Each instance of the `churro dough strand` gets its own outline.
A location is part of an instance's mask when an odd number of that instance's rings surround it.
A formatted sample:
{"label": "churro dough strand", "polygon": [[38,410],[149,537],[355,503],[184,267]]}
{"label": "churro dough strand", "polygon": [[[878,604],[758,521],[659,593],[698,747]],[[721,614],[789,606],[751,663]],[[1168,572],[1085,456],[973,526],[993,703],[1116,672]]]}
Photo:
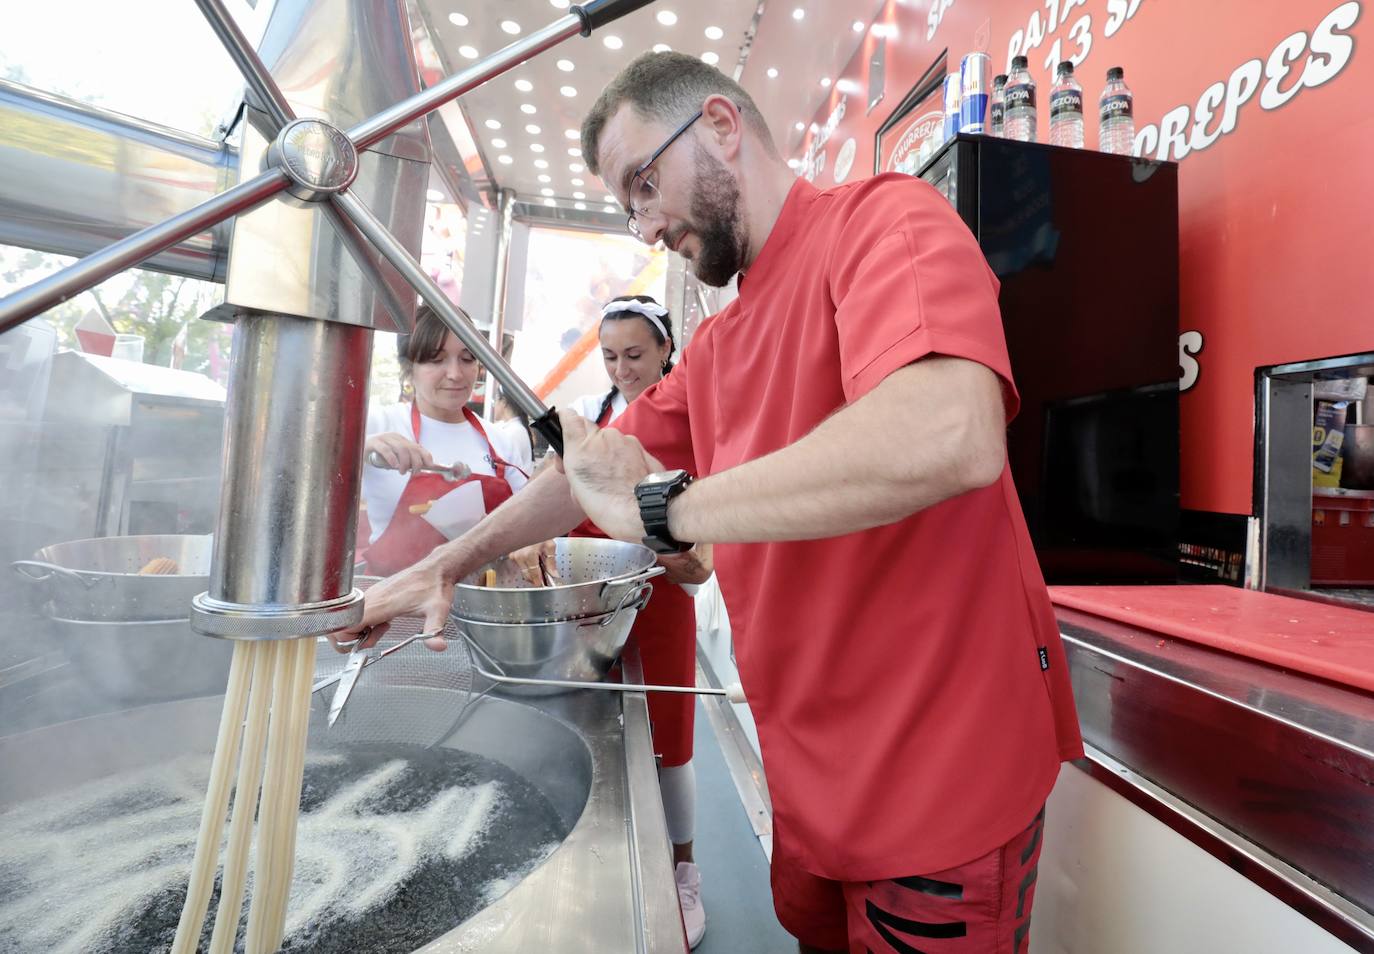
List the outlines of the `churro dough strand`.
{"label": "churro dough strand", "polygon": [[275,893],[290,888],[281,884],[281,853],[277,843],[281,822],[282,805],[279,795],[282,781],[289,769],[287,745],[287,714],[295,672],[296,655],[287,641],[272,641],[274,680],[266,759],[258,821],[253,891],[250,904],[245,950],[246,954],[273,954],[280,944],[271,943],[270,910]]}
{"label": "churro dough strand", "polygon": [[211,894],[241,734],[242,723],[250,685],[251,661],[248,643],[235,643],[197,842],[191,875],[171,954],[192,954],[198,945]]}
{"label": "churro dough strand", "polygon": [[311,707],[311,695],[317,639],[297,639],[292,647],[298,652],[295,671],[295,684],[291,697],[289,750],[291,761],[281,794],[283,806],[283,824],[278,836],[284,867],[284,889],[272,898],[272,924],[275,929],[275,943],[278,947],[282,942],[295,860],[299,813]]}
{"label": "churro dough strand", "polygon": [[248,703],[232,817],[229,828],[221,885],[209,954],[231,954],[236,941],[241,916],[254,823],[261,785],[273,681],[273,657],[270,644],[259,642],[248,643],[252,656],[252,685]]}

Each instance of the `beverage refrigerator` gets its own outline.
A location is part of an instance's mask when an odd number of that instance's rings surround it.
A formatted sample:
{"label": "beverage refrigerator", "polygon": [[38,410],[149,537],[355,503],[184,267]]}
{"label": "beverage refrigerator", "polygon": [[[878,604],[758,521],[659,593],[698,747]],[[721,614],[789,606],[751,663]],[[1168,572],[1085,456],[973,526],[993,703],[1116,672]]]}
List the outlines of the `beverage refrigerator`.
{"label": "beverage refrigerator", "polygon": [[949,141],[916,172],[944,195],[971,229],[1000,282],[1000,306],[1021,408],[1008,430],[1008,457],[1046,580],[1063,584],[1176,582],[1179,568],[1178,239],[1177,164],[961,133]]}

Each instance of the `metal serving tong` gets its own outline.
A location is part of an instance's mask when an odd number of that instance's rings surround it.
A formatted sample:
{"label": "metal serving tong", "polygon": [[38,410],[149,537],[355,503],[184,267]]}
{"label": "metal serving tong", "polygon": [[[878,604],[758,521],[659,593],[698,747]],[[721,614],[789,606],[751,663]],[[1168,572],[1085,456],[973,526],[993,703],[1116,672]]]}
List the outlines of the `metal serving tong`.
{"label": "metal serving tong", "polygon": [[[447,467],[436,465],[423,465],[413,470],[419,472],[435,474],[443,477],[448,481],[456,483],[467,479],[471,474],[470,467],[460,462]],[[368,452],[366,462],[370,465],[382,469],[393,469],[377,451]]]}

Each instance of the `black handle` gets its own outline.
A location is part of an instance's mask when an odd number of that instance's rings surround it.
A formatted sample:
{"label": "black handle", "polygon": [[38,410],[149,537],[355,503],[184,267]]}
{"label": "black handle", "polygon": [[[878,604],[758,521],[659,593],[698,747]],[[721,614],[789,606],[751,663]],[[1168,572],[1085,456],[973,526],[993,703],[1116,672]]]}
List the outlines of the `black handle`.
{"label": "black handle", "polygon": [[549,407],[547,411],[540,417],[532,421],[530,426],[543,436],[556,454],[563,457],[564,444],[560,421],[555,408]]}
{"label": "black handle", "polygon": [[569,12],[579,17],[582,22],[581,36],[590,36],[593,30],[603,27],[625,15],[648,5],[654,0],[589,0],[589,2],[571,7]]}

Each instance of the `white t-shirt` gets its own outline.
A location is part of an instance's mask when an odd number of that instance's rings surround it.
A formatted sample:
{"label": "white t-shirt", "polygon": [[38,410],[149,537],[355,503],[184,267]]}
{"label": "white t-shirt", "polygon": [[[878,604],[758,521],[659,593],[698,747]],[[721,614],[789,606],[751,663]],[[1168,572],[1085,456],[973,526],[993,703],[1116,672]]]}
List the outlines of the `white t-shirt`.
{"label": "white t-shirt", "polygon": [[[475,474],[495,476],[495,468],[482,435],[468,422],[448,423],[422,415],[420,433],[422,446],[430,452],[436,464],[443,466],[464,462]],[[370,542],[376,541],[391,520],[410,475],[364,464],[362,492],[371,529]],[[526,431],[517,419],[503,422],[482,422],[492,447],[503,460],[514,466],[506,468],[506,480],[513,491],[518,491],[528,480],[516,468],[530,473],[532,465],[530,444]],[[368,437],[381,433],[396,433],[413,440],[410,403],[401,403],[383,407],[374,405],[369,408],[366,433]]]}
{"label": "white t-shirt", "polygon": [[[571,408],[586,419],[595,423],[597,416],[608,393],[609,391],[582,396],[571,404]],[[628,403],[623,394],[617,391],[611,405],[611,415],[610,420],[614,421],[627,409]]]}

